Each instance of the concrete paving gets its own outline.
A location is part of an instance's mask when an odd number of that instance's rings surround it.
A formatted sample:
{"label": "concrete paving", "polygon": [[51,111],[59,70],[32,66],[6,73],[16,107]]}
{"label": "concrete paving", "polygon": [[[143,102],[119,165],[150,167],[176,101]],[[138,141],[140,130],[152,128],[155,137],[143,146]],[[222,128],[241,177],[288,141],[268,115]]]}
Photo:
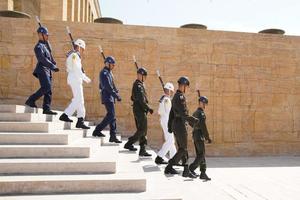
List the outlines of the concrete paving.
{"label": "concrete paving", "polygon": [[[147,181],[147,191],[133,194],[125,193],[109,194],[111,193],[93,194],[52,195],[46,196],[27,196],[3,197],[2,199],[12,200],[13,199],[34,199],[46,200],[50,199],[79,200],[124,199],[189,199],[193,200],[197,199],[218,200],[241,200],[245,199],[250,200],[298,200],[300,196],[300,157],[250,157],[228,158],[207,158],[208,168],[207,173],[213,180],[206,182],[199,179],[184,178],[180,175],[170,176],[164,176],[164,165],[159,166],[154,163],[155,155],[151,158],[139,158],[137,153],[128,152],[120,146],[117,164],[118,176],[128,176],[132,175],[136,177],[146,177]],[[182,172],[182,167],[175,167],[178,171]],[[154,154],[153,151],[149,151]]]}

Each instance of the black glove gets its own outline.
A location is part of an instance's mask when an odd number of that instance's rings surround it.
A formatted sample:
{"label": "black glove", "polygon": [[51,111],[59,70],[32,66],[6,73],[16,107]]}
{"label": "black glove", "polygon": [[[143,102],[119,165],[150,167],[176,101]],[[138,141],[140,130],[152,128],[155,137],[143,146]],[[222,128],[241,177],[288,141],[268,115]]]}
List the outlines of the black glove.
{"label": "black glove", "polygon": [[209,137],[207,140],[207,141],[209,144],[213,142],[212,141]]}
{"label": "black glove", "polygon": [[149,108],[149,113],[152,114],[153,114],[154,110],[153,112],[153,109]]}
{"label": "black glove", "polygon": [[59,71],[59,67],[58,69],[57,67],[53,69],[54,72],[58,72]]}
{"label": "black glove", "polygon": [[117,96],[117,101],[121,102],[120,101],[122,100],[120,96]]}
{"label": "black glove", "polygon": [[171,128],[168,127],[168,132],[171,133],[173,132]]}

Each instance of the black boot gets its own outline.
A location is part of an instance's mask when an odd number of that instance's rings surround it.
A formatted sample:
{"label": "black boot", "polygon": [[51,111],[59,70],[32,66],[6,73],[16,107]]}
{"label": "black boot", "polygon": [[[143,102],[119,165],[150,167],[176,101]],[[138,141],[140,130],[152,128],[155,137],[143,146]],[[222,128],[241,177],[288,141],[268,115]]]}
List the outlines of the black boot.
{"label": "black boot", "polygon": [[87,126],[84,124],[84,121],[82,117],[80,118],[78,118],[78,120],[76,124],[76,128],[89,129],[91,128]]}
{"label": "black boot", "polygon": [[189,167],[190,173],[197,177],[200,175],[198,174],[192,169],[191,168],[191,164]]}
{"label": "black boot", "polygon": [[171,166],[173,165],[168,164],[165,169],[164,172],[166,174],[180,174]]}
{"label": "black boot", "polygon": [[205,172],[201,172],[200,177],[200,179],[203,179],[207,181],[211,180],[211,178],[209,178]]}
{"label": "black boot", "polygon": [[25,102],[25,106],[26,105],[32,108],[37,108],[37,104],[36,106],[35,102],[32,102],[28,100]]}
{"label": "black boot", "polygon": [[110,137],[109,142],[114,143],[122,143],[122,141],[118,140],[118,138],[114,136],[112,137]]}
{"label": "black boot", "polygon": [[57,112],[56,112],[49,110],[43,110],[43,114],[52,115],[57,115]]}
{"label": "black boot", "polygon": [[195,178],[198,176],[193,175],[190,171],[187,164],[186,166],[185,164],[184,169],[184,170],[182,174],[183,177]]}
{"label": "black boot", "polygon": [[137,148],[136,148],[131,144],[127,142],[124,146],[124,148],[129,150],[130,151],[137,151]]}
{"label": "black boot", "polygon": [[167,162],[162,158],[159,156],[157,156],[155,160],[155,163],[158,164],[168,164],[168,162]]}
{"label": "black boot", "polygon": [[145,146],[140,146],[139,156],[146,157],[151,157],[152,155],[147,152],[145,148]]}
{"label": "black boot", "polygon": [[71,120],[64,112],[59,118],[59,120],[67,122],[73,122],[73,120]]}
{"label": "black boot", "polygon": [[94,130],[92,134],[93,137],[105,137],[105,136],[101,131],[99,132],[95,130]]}

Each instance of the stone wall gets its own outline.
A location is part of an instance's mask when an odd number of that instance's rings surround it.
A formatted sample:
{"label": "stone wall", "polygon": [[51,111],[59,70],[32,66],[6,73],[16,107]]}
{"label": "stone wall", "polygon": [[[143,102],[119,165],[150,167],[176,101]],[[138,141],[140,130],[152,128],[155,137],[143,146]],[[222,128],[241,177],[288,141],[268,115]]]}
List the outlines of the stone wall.
{"label": "stone wall", "polygon": [[[120,90],[123,101],[116,106],[117,111],[118,129],[125,135],[132,134],[135,129],[130,100],[131,87],[136,75],[135,67],[132,62],[132,55],[135,55],[140,65],[146,66],[149,70],[149,75],[146,84],[151,106],[157,111],[159,97],[162,93],[160,84],[154,71],[160,69],[163,79],[175,83],[179,76],[186,75],[191,79],[191,89],[186,93],[191,114],[196,108],[197,102],[196,85],[200,85],[201,93],[209,97],[209,104],[207,108],[207,123],[214,144],[207,146],[207,154],[213,156],[300,155],[300,69],[299,65],[300,61],[300,37],[289,36],[185,29],[99,24],[72,23],[53,21],[47,21],[43,23],[49,28],[51,35],[51,41],[55,57],[62,72],[54,74],[53,109],[65,109],[72,96],[71,92],[66,82],[65,63],[65,54],[70,48],[69,40],[65,30],[66,25],[70,26],[75,38],[79,36],[87,42],[87,48],[83,61],[87,73],[93,80],[92,84],[84,86],[87,114],[88,120],[100,120],[105,113],[104,107],[99,103],[98,84],[98,74],[104,64],[98,50],[98,45],[102,45],[106,55],[114,55],[119,64],[114,71],[117,86]],[[37,26],[33,20],[0,18],[0,71],[0,97],[2,102],[23,104],[28,95],[38,88],[38,82],[31,74],[36,62],[33,52],[33,48],[37,40],[35,31]],[[150,145],[157,148],[162,142],[162,132],[159,125],[157,113],[149,117],[149,127],[148,136]],[[190,153],[194,152],[190,134],[189,136]]]}

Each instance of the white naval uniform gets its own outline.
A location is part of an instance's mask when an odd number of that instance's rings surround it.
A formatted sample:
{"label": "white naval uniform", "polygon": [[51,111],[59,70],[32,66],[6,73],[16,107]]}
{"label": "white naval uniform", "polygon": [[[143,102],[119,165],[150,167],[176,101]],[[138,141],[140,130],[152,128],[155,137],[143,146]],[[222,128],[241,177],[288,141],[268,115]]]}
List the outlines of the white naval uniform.
{"label": "white naval uniform", "polygon": [[157,154],[159,157],[164,158],[168,152],[171,159],[176,153],[176,150],[174,137],[173,133],[169,133],[168,130],[168,123],[169,115],[171,108],[172,105],[170,97],[169,97],[165,95],[160,99],[160,103],[159,106],[158,113],[160,116],[160,123],[162,127],[165,141],[160,150]]}
{"label": "white naval uniform", "polygon": [[73,96],[72,101],[65,110],[64,113],[68,115],[69,117],[73,115],[76,110],[77,112],[77,117],[80,118],[84,118],[85,116],[84,96],[83,93],[82,80],[88,83],[91,81],[85,74],[82,69],[81,59],[79,53],[78,53],[74,51],[72,53],[71,51],[67,57],[66,64],[67,71],[68,73],[67,82],[70,86],[72,90]]}

